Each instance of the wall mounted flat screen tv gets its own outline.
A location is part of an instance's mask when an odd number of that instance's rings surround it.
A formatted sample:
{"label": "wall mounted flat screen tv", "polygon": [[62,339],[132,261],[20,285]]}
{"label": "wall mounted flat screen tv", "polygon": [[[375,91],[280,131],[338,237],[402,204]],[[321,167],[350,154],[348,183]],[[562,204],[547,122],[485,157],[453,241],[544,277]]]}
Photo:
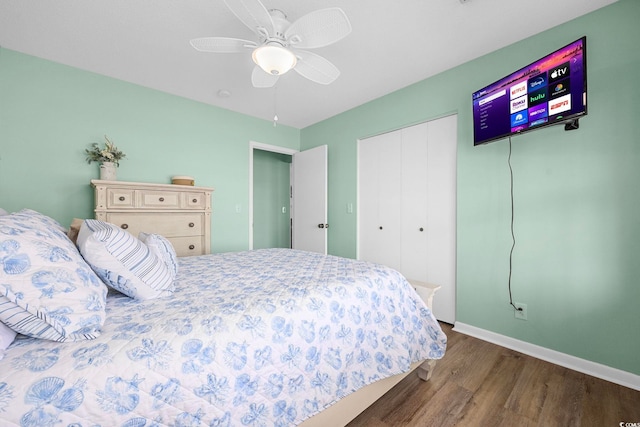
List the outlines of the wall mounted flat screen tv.
{"label": "wall mounted flat screen tv", "polygon": [[564,123],[566,129],[577,128],[577,118],[587,114],[586,36],[574,42],[487,86],[472,94],[473,108],[474,146],[497,140],[502,138],[556,124]]}

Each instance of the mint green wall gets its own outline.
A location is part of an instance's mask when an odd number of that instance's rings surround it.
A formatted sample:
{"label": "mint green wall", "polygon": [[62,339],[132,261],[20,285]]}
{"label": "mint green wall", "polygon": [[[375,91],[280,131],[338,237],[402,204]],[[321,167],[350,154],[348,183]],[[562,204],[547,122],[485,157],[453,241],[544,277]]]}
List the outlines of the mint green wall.
{"label": "mint green wall", "polygon": [[[329,252],[354,258],[356,254],[356,214],[346,213],[346,203],[356,203],[356,139],[456,112],[458,112],[457,293],[457,321],[640,375],[640,317],[637,306],[640,300],[640,194],[637,189],[640,178],[640,48],[640,1],[622,0],[610,6],[443,73],[302,130],[301,149],[329,144]],[[579,130],[566,133],[560,125],[513,138],[516,249],[514,254],[513,299],[528,305],[528,321],[516,320],[508,302],[507,278],[510,241],[509,169],[507,165],[508,141],[502,140],[475,149],[472,144],[471,92],[578,38],[587,35],[589,115],[581,120]]]}
{"label": "mint green wall", "polygon": [[254,201],[253,208],[254,238],[253,245],[254,249],[269,248],[290,248],[290,215],[289,211],[290,199],[290,165],[292,156],[255,149],[253,160]]}
{"label": "mint green wall", "polygon": [[118,170],[118,180],[169,183],[172,175],[190,175],[195,177],[196,185],[213,186],[212,247],[213,252],[248,249],[249,140],[295,149],[299,147],[299,130],[281,125],[274,128],[272,123],[47,61],[0,48],[0,206],[11,211],[27,207],[41,211],[68,225],[73,217],[92,217],[93,194],[89,185],[90,180],[98,177],[98,165],[85,163],[84,150],[93,142],[102,142],[106,133],[127,156]]}

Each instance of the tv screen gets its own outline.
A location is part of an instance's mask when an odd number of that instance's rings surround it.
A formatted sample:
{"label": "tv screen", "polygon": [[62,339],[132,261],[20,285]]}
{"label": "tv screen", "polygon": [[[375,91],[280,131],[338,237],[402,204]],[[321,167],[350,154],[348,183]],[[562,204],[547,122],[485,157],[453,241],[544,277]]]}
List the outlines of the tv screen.
{"label": "tv screen", "polygon": [[586,97],[587,88],[586,67],[586,37],[582,37],[574,42],[487,86],[472,94],[473,108],[474,146],[489,142],[516,134],[560,123],[574,123],[579,117],[587,114]]}

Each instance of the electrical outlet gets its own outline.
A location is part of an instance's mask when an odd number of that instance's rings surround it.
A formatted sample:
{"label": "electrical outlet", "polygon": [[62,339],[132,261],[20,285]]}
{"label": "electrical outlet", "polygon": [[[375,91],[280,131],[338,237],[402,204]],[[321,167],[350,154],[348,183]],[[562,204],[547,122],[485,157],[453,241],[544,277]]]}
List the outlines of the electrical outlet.
{"label": "electrical outlet", "polygon": [[514,309],[514,314],[516,319],[525,320],[526,322],[527,318],[527,305],[522,303],[517,303],[517,302],[513,304],[519,309]]}

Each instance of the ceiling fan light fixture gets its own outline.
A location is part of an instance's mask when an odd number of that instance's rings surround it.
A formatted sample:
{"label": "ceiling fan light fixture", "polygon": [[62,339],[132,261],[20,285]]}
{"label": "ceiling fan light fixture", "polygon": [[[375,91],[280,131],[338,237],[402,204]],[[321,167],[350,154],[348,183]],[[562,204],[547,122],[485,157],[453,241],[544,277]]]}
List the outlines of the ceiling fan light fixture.
{"label": "ceiling fan light fixture", "polygon": [[254,50],[252,54],[253,61],[266,72],[273,75],[281,75],[286,73],[296,65],[297,59],[295,55],[289,50],[277,44],[268,44],[259,47]]}

